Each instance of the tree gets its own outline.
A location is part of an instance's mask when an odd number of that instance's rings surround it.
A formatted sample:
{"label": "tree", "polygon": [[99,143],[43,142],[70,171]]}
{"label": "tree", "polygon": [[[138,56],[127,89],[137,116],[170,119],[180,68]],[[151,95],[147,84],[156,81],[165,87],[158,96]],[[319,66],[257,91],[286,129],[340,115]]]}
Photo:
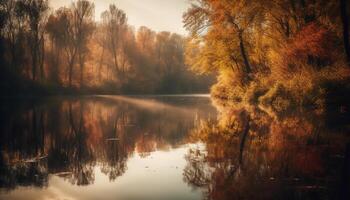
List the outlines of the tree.
{"label": "tree", "polygon": [[72,10],[68,8],[62,8],[57,10],[55,14],[50,16],[48,23],[46,28],[51,39],[53,44],[55,44],[56,52],[56,56],[57,62],[52,64],[58,64],[52,67],[57,68],[59,64],[59,56],[61,51],[60,49],[64,50],[65,54],[65,58],[67,61],[67,74],[66,72],[68,82],[68,86],[71,87],[73,79],[73,70],[76,58],[77,50],[73,29],[73,21],[72,23],[73,15]]}
{"label": "tree", "polygon": [[[186,87],[184,83],[191,80],[200,80],[192,74],[186,71],[183,58],[184,44],[184,37],[170,32],[156,32],[146,27],[141,27],[136,33],[133,27],[127,24],[127,17],[125,13],[114,5],[110,5],[109,9],[102,14],[102,21],[94,22],[94,4],[88,0],[81,0],[75,1],[68,7],[62,7],[56,10],[50,10],[48,0],[0,0],[0,53],[3,85],[11,91],[12,79],[22,89],[28,88],[27,83],[33,84],[33,88],[38,88],[43,91],[52,86],[62,89],[80,86],[85,88],[87,92],[91,88],[97,88],[102,91],[117,92],[172,92],[176,90],[186,90],[197,87]],[[85,69],[87,65],[88,62],[89,70]]]}
{"label": "tree", "polygon": [[155,40],[156,33],[150,29],[144,26],[142,26],[138,29],[137,34],[137,36],[136,37],[138,45],[141,51],[145,52],[143,53],[149,52],[149,53],[153,51]]}
{"label": "tree", "polygon": [[72,31],[73,35],[72,35],[74,43],[76,50],[76,52],[78,55],[80,70],[80,86],[82,87],[84,84],[84,72],[86,55],[88,51],[87,45],[89,37],[90,37],[93,31],[94,26],[93,24],[94,8],[94,4],[86,0],[80,0],[75,3],[74,2],[72,8],[73,16]]}
{"label": "tree", "polygon": [[44,26],[46,13],[48,10],[48,0],[28,0],[24,1],[25,11],[28,16],[30,31],[29,30],[30,36],[30,41],[29,43],[31,47],[32,67],[32,76],[33,80],[36,80],[38,64],[40,68],[40,79],[43,80],[44,78],[44,67],[43,69],[44,61]]}
{"label": "tree", "polygon": [[122,41],[122,36],[126,29],[127,18],[125,12],[117,8],[114,4],[110,5],[110,6],[108,11],[106,11],[102,14],[103,24],[105,28],[106,32],[106,39],[107,47],[108,51],[112,56],[114,67],[117,73],[117,75],[123,78],[124,76],[124,72],[125,70],[120,66],[119,61],[119,57],[121,53]]}
{"label": "tree", "polygon": [[[248,46],[253,46],[254,41],[251,37],[252,32],[257,28],[263,18],[261,7],[256,2],[243,0],[232,1],[226,0],[221,1],[217,0],[200,0],[195,2],[190,9],[184,14],[184,20],[185,26],[193,35],[191,43],[193,44],[187,47],[191,47],[196,43],[202,46],[203,50],[198,52],[203,54],[198,58],[202,60],[207,57],[206,62],[210,62],[210,65],[216,65],[216,69],[230,68],[234,73],[238,73],[244,83],[248,83],[249,78],[253,70]],[[217,48],[224,49],[226,51],[215,52]]]}
{"label": "tree", "polygon": [[23,51],[24,51],[22,47],[24,42],[24,33],[25,19],[23,2],[7,0],[3,0],[5,1],[1,1],[1,8],[3,15],[3,25],[2,34],[4,38],[6,38],[7,43],[8,47],[7,52],[8,50],[8,59],[11,70],[17,73],[21,73],[23,61],[23,57],[25,57]]}
{"label": "tree", "polygon": [[51,42],[51,56],[50,69],[49,71],[51,80],[56,83],[60,83],[62,79],[60,76],[60,72],[61,60],[68,59],[70,58],[66,57],[62,57],[62,53],[69,45],[69,37],[67,29],[70,25],[70,21],[69,17],[71,12],[66,8],[60,8],[53,13],[49,17],[45,28]]}

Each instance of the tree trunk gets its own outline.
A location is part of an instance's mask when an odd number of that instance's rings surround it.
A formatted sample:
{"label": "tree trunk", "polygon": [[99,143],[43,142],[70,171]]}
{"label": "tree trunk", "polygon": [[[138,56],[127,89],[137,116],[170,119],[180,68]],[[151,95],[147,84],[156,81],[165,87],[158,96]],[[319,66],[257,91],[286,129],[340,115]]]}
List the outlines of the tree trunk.
{"label": "tree trunk", "polygon": [[36,80],[37,73],[38,69],[37,70],[39,63],[40,65],[40,44],[41,42],[39,36],[38,27],[36,27],[31,30],[32,34],[32,42],[31,40],[32,46],[31,52],[32,56],[32,76],[33,80]]}
{"label": "tree trunk", "polygon": [[100,83],[101,81],[101,74],[103,63],[103,59],[105,50],[105,46],[103,45],[102,47],[102,51],[99,63],[98,74],[98,79]]}
{"label": "tree trunk", "polygon": [[[251,72],[251,66],[247,55],[242,34],[242,33],[241,31],[238,35],[239,37],[240,45],[240,49],[243,60],[244,61],[245,69],[244,71],[246,76],[250,76],[249,75]],[[249,79],[249,77],[244,77],[247,78]]]}
{"label": "tree trunk", "polygon": [[68,74],[69,78],[69,87],[73,86],[72,85],[72,83],[73,69],[76,53],[76,52],[75,50],[69,62],[69,76]]}
{"label": "tree trunk", "polygon": [[350,66],[350,50],[349,33],[348,15],[347,12],[347,0],[340,0],[340,4],[341,16],[343,28],[343,36],[345,52],[347,57],[347,61]]}
{"label": "tree trunk", "polygon": [[244,124],[245,123],[243,131],[241,136],[240,137],[239,155],[239,164],[242,165],[243,165],[243,153],[245,145],[246,140],[250,129],[250,118],[249,114],[245,111],[242,113],[243,117],[241,117],[246,119],[243,119]]}
{"label": "tree trunk", "polygon": [[40,69],[41,77],[41,81],[43,81],[45,77],[44,70],[45,53],[45,45],[44,36],[42,36],[41,41],[41,50],[40,55],[41,53],[40,60]]}
{"label": "tree trunk", "polygon": [[79,57],[80,73],[80,87],[82,88],[84,85],[84,59],[82,53],[79,53]]}
{"label": "tree trunk", "polygon": [[38,50],[37,45],[38,47],[36,40],[35,42],[33,41],[31,42],[34,42],[33,46],[31,51],[33,52],[31,52],[32,58],[32,79],[35,80],[36,80],[37,66],[37,48]]}
{"label": "tree trunk", "polygon": [[37,66],[36,62],[37,64],[36,60],[36,56],[35,56],[31,59],[33,60],[32,63],[32,80],[36,80],[36,76]]}
{"label": "tree trunk", "polygon": [[15,40],[13,39],[13,35],[12,38],[10,42],[11,44],[10,43],[11,53],[11,61],[10,65],[12,70],[17,72],[18,71],[18,67],[16,61],[17,61],[17,57],[16,52],[17,54]]}
{"label": "tree trunk", "polygon": [[119,70],[118,55],[116,54],[118,54],[117,50],[118,52],[118,44],[117,46],[115,39],[117,39],[112,36],[115,34],[111,33],[111,46],[112,44],[111,48],[113,56],[114,64],[114,66],[118,74],[119,74]]}

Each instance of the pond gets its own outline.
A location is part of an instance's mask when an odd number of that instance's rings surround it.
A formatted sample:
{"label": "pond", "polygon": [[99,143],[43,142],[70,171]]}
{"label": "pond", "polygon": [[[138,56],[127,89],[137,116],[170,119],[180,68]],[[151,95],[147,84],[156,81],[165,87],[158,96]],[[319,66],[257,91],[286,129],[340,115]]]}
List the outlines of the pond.
{"label": "pond", "polygon": [[163,96],[95,96],[73,97],[51,97],[40,99],[2,99],[0,110],[0,199],[36,200],[45,199],[94,199],[147,200],[254,199],[337,199],[346,198],[348,193],[350,172],[349,124],[348,116],[341,110],[335,114],[318,111],[299,110],[280,114],[253,107],[236,108],[219,105],[211,100],[208,95],[165,95]]}

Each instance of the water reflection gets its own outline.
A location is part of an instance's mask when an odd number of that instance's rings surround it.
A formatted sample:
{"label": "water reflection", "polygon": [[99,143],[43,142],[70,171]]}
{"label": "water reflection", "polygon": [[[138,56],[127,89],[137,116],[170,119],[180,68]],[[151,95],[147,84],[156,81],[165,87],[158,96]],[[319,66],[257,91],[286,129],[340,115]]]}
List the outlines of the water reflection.
{"label": "water reflection", "polygon": [[34,99],[19,102],[11,100],[2,103],[0,109],[0,199],[151,199],[210,199],[214,200],[237,199],[349,199],[350,161],[349,115],[342,109],[333,109],[332,112],[302,110],[280,113],[276,113],[260,108],[248,106],[244,107],[225,106],[213,103],[216,108],[212,107],[209,98],[200,96],[196,97],[186,96],[138,97],[96,96],[98,97]]}
{"label": "water reflection", "polygon": [[146,158],[156,151],[169,151],[180,147],[186,143],[186,136],[189,130],[193,128],[195,120],[215,117],[215,109],[209,106],[210,102],[208,98],[190,97],[172,97],[133,99],[135,98],[100,96],[101,97],[71,98],[56,98],[44,100],[27,100],[30,102],[16,102],[10,101],[2,103],[0,126],[1,131],[0,140],[1,149],[0,164],[0,188],[12,191],[20,186],[48,187],[50,174],[59,177],[73,185],[82,186],[94,184],[95,178],[95,167],[99,166],[101,172],[111,181],[115,181],[128,170],[127,160],[136,154],[142,158]]}
{"label": "water reflection", "polygon": [[184,171],[184,179],[189,185],[206,188],[207,199],[305,199],[349,199],[349,182],[350,178],[349,147],[350,138],[349,131],[349,120],[347,113],[326,113],[315,111],[297,111],[279,114],[267,112],[254,107],[229,108],[221,105],[216,105],[220,113],[217,121],[208,120],[199,122],[195,129],[190,133],[192,142],[203,142],[205,147],[189,149],[186,158],[188,163]]}

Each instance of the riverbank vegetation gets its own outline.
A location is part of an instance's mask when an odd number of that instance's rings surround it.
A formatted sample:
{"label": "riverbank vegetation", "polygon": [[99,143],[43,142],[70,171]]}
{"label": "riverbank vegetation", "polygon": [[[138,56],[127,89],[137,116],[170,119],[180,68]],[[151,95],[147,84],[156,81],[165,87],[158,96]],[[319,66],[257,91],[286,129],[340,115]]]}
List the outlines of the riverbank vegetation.
{"label": "riverbank vegetation", "polygon": [[232,1],[228,0],[197,0],[192,2],[192,6],[184,15],[185,27],[192,33],[186,45],[186,63],[195,71],[201,74],[217,73],[217,82],[211,89],[212,96],[219,101],[226,102],[257,104],[279,111],[298,106],[314,106],[322,109],[329,104],[345,105],[349,96],[350,61],[349,40],[349,4],[344,0],[335,1],[283,0],[263,1],[241,0]]}
{"label": "riverbank vegetation", "polygon": [[211,82],[211,77],[199,77],[185,68],[183,56],[185,38],[179,34],[167,32],[156,32],[146,27],[135,28],[128,24],[127,13],[113,5],[99,16],[95,16],[95,7],[92,1],[84,0],[75,1],[68,7],[63,7],[55,10],[49,7],[49,0],[1,0],[0,5],[0,88],[5,94],[15,95],[20,94],[48,94],[67,93],[72,94],[83,93],[106,94],[175,93],[206,92]]}

